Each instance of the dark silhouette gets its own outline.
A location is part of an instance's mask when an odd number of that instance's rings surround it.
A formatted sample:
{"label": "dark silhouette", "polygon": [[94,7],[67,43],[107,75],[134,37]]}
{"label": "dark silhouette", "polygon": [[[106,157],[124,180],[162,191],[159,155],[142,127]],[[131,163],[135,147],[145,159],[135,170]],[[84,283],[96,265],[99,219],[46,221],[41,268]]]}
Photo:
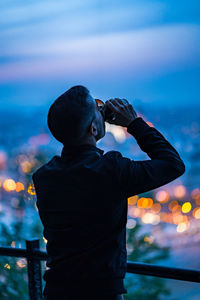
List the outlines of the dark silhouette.
{"label": "dark silhouette", "polygon": [[56,155],[48,162],[39,168],[33,175],[33,180],[36,190],[38,211],[44,228],[44,236],[47,240],[48,268],[43,277],[46,282],[44,291],[45,299],[94,299],[123,299],[122,293],[127,293],[123,280],[126,273],[126,262],[127,258],[126,245],[127,198],[131,196],[155,189],[174,180],[185,172],[185,165],[177,152],[158,130],[148,125],[142,117],[138,117],[133,107],[127,100],[115,98],[105,102],[106,109],[112,111],[112,120],[107,120],[109,123],[126,127],[128,132],[135,138],[142,151],[146,152],[151,159],[142,161],[135,161],[125,157],[118,151],[110,151],[106,153],[96,146],[96,142],[105,136],[105,123],[103,110],[98,101],[93,98],[84,86],[74,86],[59,97],[55,101],[51,106],[48,113],[48,126],[53,136],[64,145],[60,156]]}

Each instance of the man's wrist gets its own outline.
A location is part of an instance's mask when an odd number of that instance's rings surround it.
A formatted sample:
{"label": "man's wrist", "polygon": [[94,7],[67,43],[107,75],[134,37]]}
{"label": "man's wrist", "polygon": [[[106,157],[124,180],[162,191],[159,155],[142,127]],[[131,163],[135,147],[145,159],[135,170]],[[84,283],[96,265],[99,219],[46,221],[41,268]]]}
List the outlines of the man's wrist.
{"label": "man's wrist", "polygon": [[132,126],[132,122],[133,124],[135,120],[139,118],[142,118],[138,116],[138,117],[135,118],[131,120],[127,126],[126,125],[127,129],[131,124]]}

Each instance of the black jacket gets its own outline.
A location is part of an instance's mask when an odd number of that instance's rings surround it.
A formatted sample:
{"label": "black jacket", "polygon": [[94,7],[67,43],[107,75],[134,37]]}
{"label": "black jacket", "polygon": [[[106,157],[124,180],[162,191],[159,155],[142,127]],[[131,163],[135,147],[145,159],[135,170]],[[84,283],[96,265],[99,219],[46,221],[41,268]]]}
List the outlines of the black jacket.
{"label": "black jacket", "polygon": [[47,240],[47,252],[49,257],[47,263],[48,268],[43,277],[46,282],[46,290],[50,291],[63,289],[67,292],[72,292],[79,288],[91,292],[113,293],[120,294],[128,292],[122,283],[126,273],[127,264],[126,237],[127,207],[127,198],[159,187],[168,183],[185,173],[185,166],[179,155],[172,145],[168,142],[158,130],[148,125],[142,118],[138,117],[128,126],[127,130],[136,140],[141,149],[149,155],[150,159],[141,161],[135,161],[125,157],[118,151],[110,151],[106,153],[97,147],[87,144],[67,149],[63,147],[61,156],[55,156],[47,163],[38,169],[32,176],[36,191],[38,211],[44,228],[44,236]]}

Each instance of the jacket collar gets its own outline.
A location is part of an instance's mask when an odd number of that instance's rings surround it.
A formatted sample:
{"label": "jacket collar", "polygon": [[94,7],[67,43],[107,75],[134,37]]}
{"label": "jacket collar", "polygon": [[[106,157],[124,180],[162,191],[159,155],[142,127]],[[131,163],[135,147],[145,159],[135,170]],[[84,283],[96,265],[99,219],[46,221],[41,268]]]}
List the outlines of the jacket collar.
{"label": "jacket collar", "polygon": [[79,154],[83,152],[94,151],[99,152],[102,156],[104,152],[105,151],[93,145],[89,144],[80,144],[82,145],[70,146],[66,146],[64,145],[61,153],[61,157],[68,156],[75,155]]}

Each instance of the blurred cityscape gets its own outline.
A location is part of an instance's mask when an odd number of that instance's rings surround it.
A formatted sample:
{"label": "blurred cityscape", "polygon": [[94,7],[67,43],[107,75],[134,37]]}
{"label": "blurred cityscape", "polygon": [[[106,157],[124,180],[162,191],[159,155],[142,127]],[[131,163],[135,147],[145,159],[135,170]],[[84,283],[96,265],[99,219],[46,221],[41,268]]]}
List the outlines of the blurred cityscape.
{"label": "blurred cityscape", "polygon": [[[136,224],[140,224],[142,232],[147,233],[144,237],[144,242],[151,245],[155,241],[162,247],[171,247],[170,257],[157,263],[164,265],[197,269],[200,268],[199,252],[200,240],[200,130],[199,107],[180,107],[176,109],[150,107],[150,105],[144,106],[138,101],[137,112],[147,123],[160,131],[179,153],[186,166],[186,171],[181,177],[170,183],[147,193],[128,198],[128,213],[127,230],[135,228]],[[39,234],[43,241],[42,247],[44,250],[46,241],[42,236],[42,228],[37,210],[35,192],[31,177],[33,172],[54,155],[60,155],[63,146],[51,136],[46,124],[46,118],[48,107],[44,108],[20,109],[0,110],[0,222],[9,228],[13,222],[19,221],[23,226],[23,239],[30,238],[33,233],[32,228],[40,224]],[[105,151],[118,150],[125,156],[135,160],[142,160],[149,159],[146,153],[142,152],[134,138],[124,128],[106,123],[106,135],[102,140],[98,141],[97,146]],[[11,247],[23,247],[23,243],[16,240],[13,235],[13,240],[9,242]],[[20,258],[17,262],[18,269],[26,266],[26,261]],[[129,255],[133,250],[133,245],[127,243],[127,251]],[[2,235],[1,246],[9,244]],[[10,265],[6,262],[3,267],[9,269]],[[185,298],[180,299],[198,299],[196,298]]]}

